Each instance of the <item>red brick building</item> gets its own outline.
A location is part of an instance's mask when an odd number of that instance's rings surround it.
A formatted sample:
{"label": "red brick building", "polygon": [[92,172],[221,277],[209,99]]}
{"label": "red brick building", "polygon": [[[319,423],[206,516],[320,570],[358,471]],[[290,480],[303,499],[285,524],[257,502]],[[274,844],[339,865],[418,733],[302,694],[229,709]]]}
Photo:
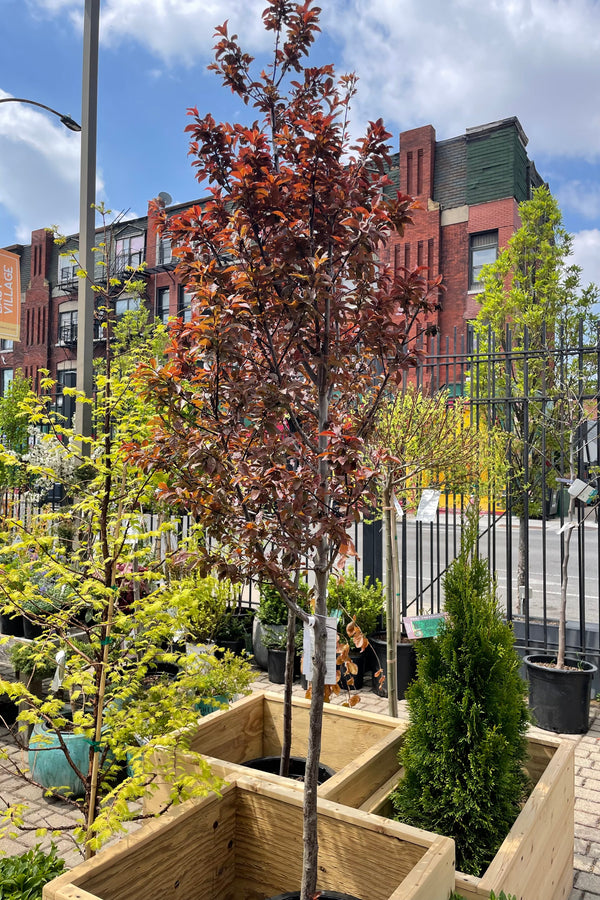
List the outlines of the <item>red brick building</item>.
{"label": "red brick building", "polygon": [[[482,265],[493,260],[519,224],[518,203],[530,197],[533,188],[543,183],[526,153],[527,139],[516,117],[469,129],[458,137],[438,142],[431,124],[400,134],[399,153],[393,157],[390,175],[394,188],[417,197],[421,207],[414,215],[414,226],[407,229],[402,239],[394,239],[386,249],[387,259],[393,266],[428,266],[432,278],[442,272],[445,289],[436,322],[443,344],[446,339],[466,348],[469,321],[477,316],[478,273]],[[52,236],[42,229],[33,232],[31,244],[4,248],[20,255],[22,296],[21,341],[13,343],[0,341],[0,395],[18,368],[37,385],[39,368],[48,369],[61,385],[75,385],[77,322],[77,267],[60,253],[66,248],[56,248]],[[146,261],[146,301],[154,315],[165,322],[169,316],[191,315],[191,297],[177,281],[169,243],[159,239],[151,212],[148,217],[117,223],[111,228],[115,274]],[[117,315],[136,302],[133,298],[121,297],[116,304]],[[66,249],[77,248],[77,235],[67,240]],[[191,204],[166,208],[173,213]],[[101,352],[102,342],[98,339],[96,352]]]}

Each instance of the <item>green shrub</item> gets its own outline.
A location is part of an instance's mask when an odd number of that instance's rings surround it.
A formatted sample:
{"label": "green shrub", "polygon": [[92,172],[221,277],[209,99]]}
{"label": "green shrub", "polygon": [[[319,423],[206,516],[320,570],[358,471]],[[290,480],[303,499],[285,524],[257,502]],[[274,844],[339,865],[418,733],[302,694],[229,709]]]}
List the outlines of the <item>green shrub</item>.
{"label": "green shrub", "polygon": [[57,856],[56,846],[52,844],[49,852],[45,853],[38,846],[20,855],[0,858],[0,900],[41,900],[43,887],[50,881],[62,873],[65,867],[64,860]]}
{"label": "green shrub", "polygon": [[346,634],[346,626],[355,615],[357,624],[365,636],[373,633],[376,629],[383,610],[383,590],[380,582],[376,581],[374,585],[370,585],[368,575],[362,583],[356,577],[352,569],[337,578],[331,576],[328,583],[328,608],[331,613],[338,611],[342,613],[340,620],[340,632],[342,639],[348,642]]}
{"label": "green shrub", "polygon": [[392,797],[396,819],[455,838],[458,870],[478,876],[487,867],[512,825],[526,796],[527,780],[522,767],[526,754],[525,733],[529,719],[525,699],[525,686],[520,676],[512,629],[501,619],[486,562],[474,556],[477,521],[471,516],[460,556],[452,565],[445,579],[447,621],[437,638],[417,641],[418,676],[406,691],[411,721],[400,756],[405,774]]}
{"label": "green shrub", "polygon": [[50,645],[41,646],[36,642],[29,643],[21,642],[14,642],[9,651],[9,656],[16,673],[25,676],[34,675],[41,679],[52,677],[56,668],[55,656],[57,647]]}
{"label": "green shrub", "polygon": [[177,619],[188,640],[198,644],[214,641],[220,624],[227,616],[235,599],[234,588],[229,580],[210,575],[205,578],[194,573],[177,581],[172,582],[168,593],[173,606],[177,611]]}
{"label": "green shrub", "polygon": [[[273,585],[266,583],[262,583],[259,588],[260,596],[259,608],[257,615],[260,620],[263,624],[274,625],[286,625],[288,617],[288,608],[283,598],[277,589]],[[301,581],[299,588],[300,592],[299,605],[305,609],[309,609],[309,589],[306,581]]]}

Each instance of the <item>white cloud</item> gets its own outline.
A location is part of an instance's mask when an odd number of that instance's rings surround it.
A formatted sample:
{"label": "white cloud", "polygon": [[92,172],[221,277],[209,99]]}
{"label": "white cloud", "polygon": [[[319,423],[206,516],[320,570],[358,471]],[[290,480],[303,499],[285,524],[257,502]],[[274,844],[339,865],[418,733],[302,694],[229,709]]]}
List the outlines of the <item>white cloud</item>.
{"label": "white cloud", "polygon": [[[100,37],[102,44],[115,47],[128,40],[136,40],[168,65],[190,65],[209,58],[214,44],[214,28],[226,20],[230,23],[229,32],[243,34],[244,46],[259,48],[266,43],[260,15],[265,6],[264,0],[103,0],[101,8]],[[75,22],[81,22],[81,0],[29,0],[50,14],[67,12]]]}
{"label": "white cloud", "polygon": [[600,229],[591,229],[578,232],[574,235],[573,248],[573,261],[582,268],[582,285],[586,286],[591,282],[600,286]]}
{"label": "white cloud", "polygon": [[556,193],[560,205],[563,210],[571,210],[577,213],[585,219],[600,219],[600,185],[596,182],[588,182],[577,180],[572,180],[564,183],[559,186]]}
{"label": "white cloud", "polygon": [[[400,130],[431,122],[441,138],[453,136],[467,127],[518,114],[536,152],[567,154],[596,158],[600,152],[600,115],[597,110],[596,87],[600,78],[600,3],[593,0],[435,0],[329,0],[323,4],[322,29],[339,40],[346,69],[357,71],[361,78],[354,116],[356,125],[379,115]],[[260,16],[266,0],[103,0],[101,30],[103,42],[114,47],[126,40],[140,42],[166,65],[189,64],[208,59],[215,25],[227,19],[252,52],[270,43],[262,28]],[[38,9],[50,14],[81,16],[82,0],[27,0]]]}
{"label": "white cloud", "polygon": [[[18,241],[29,242],[32,230],[54,224],[58,225],[63,233],[78,232],[80,139],[78,134],[69,131],[50,115],[19,103],[0,104],[0,203],[16,221],[16,236]],[[1,90],[0,97],[10,96]]]}
{"label": "white cloud", "polygon": [[436,127],[438,138],[451,137],[472,126],[517,114],[537,151],[593,157],[600,152],[600,116],[597,111],[596,89],[600,76],[600,4],[593,0],[471,0],[349,0],[324,5],[324,26],[342,42],[345,67],[356,71],[361,78],[355,109],[362,120],[379,114],[402,129],[431,122]]}

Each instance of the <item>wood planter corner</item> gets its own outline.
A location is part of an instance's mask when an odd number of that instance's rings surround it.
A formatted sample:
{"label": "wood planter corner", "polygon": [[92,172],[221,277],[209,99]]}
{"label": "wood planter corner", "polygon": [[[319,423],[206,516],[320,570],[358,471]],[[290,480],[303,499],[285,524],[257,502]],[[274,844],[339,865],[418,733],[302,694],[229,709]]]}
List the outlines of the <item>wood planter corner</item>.
{"label": "wood planter corner", "polygon": [[[528,760],[525,767],[534,787],[511,829],[485,873],[479,878],[456,871],[456,891],[468,900],[488,900],[491,890],[498,896],[501,891],[517,896],[517,900],[567,900],[573,885],[574,812],[574,742],[547,735],[537,729],[531,729],[528,738]],[[391,813],[390,794],[397,784],[402,772],[397,760],[392,764],[390,753],[382,751],[367,758],[351,777],[331,789],[328,795],[331,800],[384,816]],[[396,744],[396,755],[404,738],[399,734]]]}
{"label": "wood planter corner", "polygon": [[[300,886],[302,863],[302,795],[291,787],[248,776],[239,776],[220,795],[190,801],[145,825],[142,829],[49,883],[43,890],[43,900],[147,900],[148,896],[167,900],[260,900]],[[454,844],[452,840],[319,799],[319,889],[343,891],[363,900],[448,900],[454,883]]]}
{"label": "wood planter corner", "polygon": [[[226,778],[258,772],[243,766],[244,762],[260,757],[280,755],[283,737],[283,696],[275,693],[257,692],[234,703],[227,709],[214,712],[200,720],[193,734],[189,749],[204,756],[211,767],[213,774]],[[320,761],[337,773],[319,787],[319,795],[325,798],[336,796],[348,779],[355,785],[361,781],[360,771],[371,757],[385,761],[391,773],[396,765],[400,737],[408,725],[392,717],[326,704],[324,709],[321,754]],[[179,750],[154,753],[155,771],[160,773],[152,793],[145,798],[144,807],[147,813],[157,813],[163,808],[170,792],[168,772],[175,770],[180,774],[193,774],[197,765],[191,756]],[[310,699],[293,698],[291,756],[307,757]],[[275,783],[290,783],[278,775],[260,773],[260,777]],[[371,789],[370,781],[363,792],[362,801]]]}

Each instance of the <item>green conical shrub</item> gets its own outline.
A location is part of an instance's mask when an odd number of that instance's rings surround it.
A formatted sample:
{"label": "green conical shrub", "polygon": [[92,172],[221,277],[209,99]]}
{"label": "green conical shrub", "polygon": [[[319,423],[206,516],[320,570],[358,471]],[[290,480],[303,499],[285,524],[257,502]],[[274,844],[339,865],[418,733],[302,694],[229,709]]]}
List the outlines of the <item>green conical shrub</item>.
{"label": "green conical shrub", "polygon": [[529,719],[525,699],[526,687],[519,675],[519,659],[515,651],[512,629],[501,619],[486,562],[476,557],[477,517],[473,514],[466,528],[460,557],[455,560],[445,578],[445,607],[448,618],[437,638],[417,641],[418,675],[407,691],[410,724],[399,759],[406,772],[392,797],[397,820],[451,837],[456,843],[457,869],[477,876],[487,867],[515,820],[527,790],[527,779],[522,767],[526,753],[525,733]]}

